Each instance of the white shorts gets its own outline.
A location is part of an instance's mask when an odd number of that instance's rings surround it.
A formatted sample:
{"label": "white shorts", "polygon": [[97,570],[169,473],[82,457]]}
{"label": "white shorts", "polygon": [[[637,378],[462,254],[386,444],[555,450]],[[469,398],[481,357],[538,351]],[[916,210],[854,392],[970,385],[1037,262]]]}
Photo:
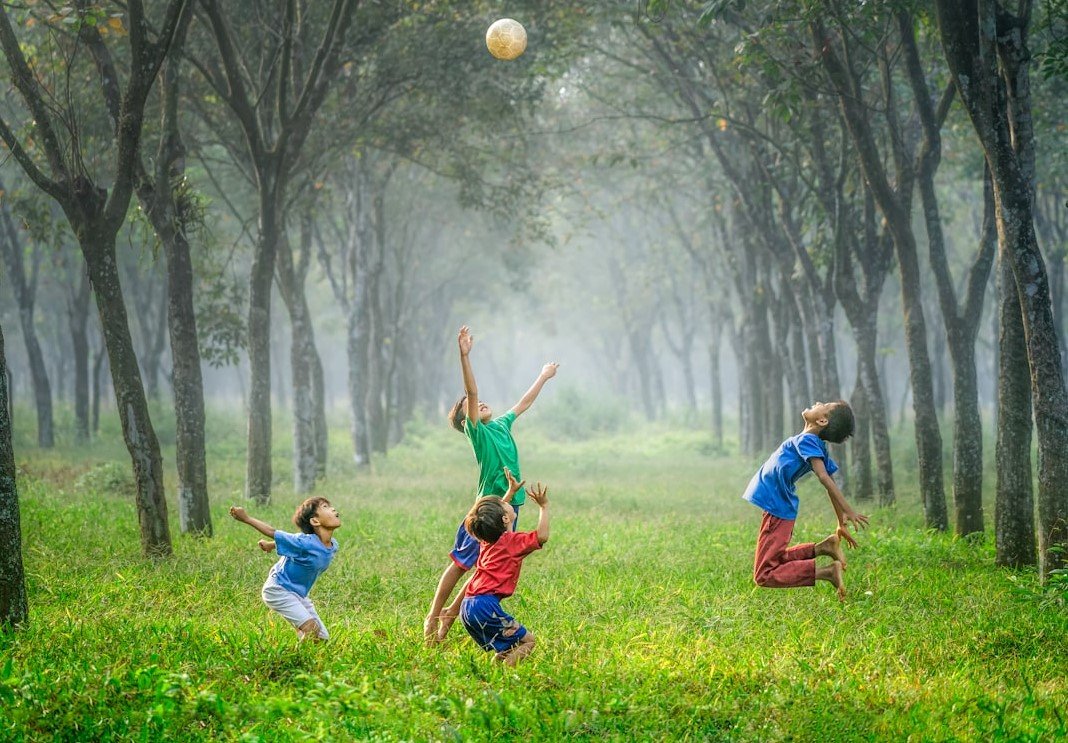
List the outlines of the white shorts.
{"label": "white shorts", "polygon": [[321,639],[329,639],[329,634],[322,621],[318,615],[311,600],[281,586],[270,577],[263,586],[261,595],[264,602],[268,607],[281,615],[296,628],[300,627],[310,619],[314,619],[318,626],[318,634]]}

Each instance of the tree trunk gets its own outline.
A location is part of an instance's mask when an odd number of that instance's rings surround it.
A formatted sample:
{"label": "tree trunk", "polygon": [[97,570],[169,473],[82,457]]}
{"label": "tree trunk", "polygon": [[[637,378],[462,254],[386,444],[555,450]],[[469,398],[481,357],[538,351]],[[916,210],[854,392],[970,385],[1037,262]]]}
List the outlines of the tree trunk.
{"label": "tree trunk", "polygon": [[1040,576],[1046,581],[1051,571],[1068,564],[1068,456],[1068,400],[1044,259],[1038,248],[1034,227],[1034,194],[1035,158],[1029,74],[1031,59],[1027,44],[1030,3],[1022,4],[1019,17],[997,4],[980,5],[971,0],[937,0],[938,20],[945,54],[954,80],[980,140],[992,175],[997,212],[999,254],[1009,258],[1020,302],[1030,373],[1032,404],[1038,436],[1039,528]]}
{"label": "tree trunk", "polygon": [[312,346],[313,352],[309,360],[312,383],[312,393],[316,470],[316,479],[324,478],[327,472],[328,452],[328,430],[326,414],[325,388],[324,373],[321,359],[313,341]]}
{"label": "tree trunk", "polygon": [[88,314],[90,298],[88,275],[83,271],[80,276],[78,290],[68,300],[68,323],[75,366],[74,394],[75,406],[75,442],[82,443],[88,441],[90,435],[89,402],[89,349],[86,323]]}
{"label": "tree trunk", "polygon": [[116,262],[114,235],[88,227],[76,231],[87,266],[97,305],[110,365],[116,404],[122,426],[124,439],[132,461],[137,490],[137,506],[143,554],[147,556],[168,556],[172,551],[168,522],[160,448],[152,423],[133,345]]}
{"label": "tree trunk", "polygon": [[371,461],[371,442],[364,401],[367,395],[366,384],[367,358],[368,349],[367,334],[360,313],[352,312],[348,315],[347,338],[348,376],[349,395],[351,414],[351,433],[354,451],[354,461],[359,466],[369,466]]}
{"label": "tree trunk", "polygon": [[260,219],[258,244],[254,253],[250,278],[250,298],[247,333],[250,374],[248,412],[246,481],[245,495],[261,506],[270,503],[272,482],[272,465],[271,458],[272,438],[270,326],[271,298],[277,243],[281,234],[275,207],[274,190],[269,183],[260,183]]}
{"label": "tree trunk", "polygon": [[853,491],[858,501],[872,501],[874,496],[870,453],[871,449],[870,441],[871,437],[870,416],[862,380],[858,370],[858,374],[851,397],[851,406],[854,412],[856,425],[854,435],[850,441],[854,479]]}
{"label": "tree trunk", "polygon": [[1004,250],[999,257],[999,319],[998,352],[999,364],[996,442],[996,486],[995,521],[996,563],[1003,566],[1018,567],[1036,564],[1036,546],[1031,458],[1032,422],[1029,370],[1020,301],[1008,256]]}
{"label": "tree trunk", "polygon": [[713,316],[713,326],[708,346],[710,373],[711,430],[715,447],[719,450],[723,447],[723,431],[722,388],[720,356],[722,339],[722,329],[717,319]]}
{"label": "tree trunk", "polygon": [[96,353],[94,361],[91,388],[91,432],[94,436],[99,433],[99,420],[101,389],[101,379],[103,372],[103,368],[106,364],[106,348],[101,337],[101,345]]}
{"label": "tree trunk", "polygon": [[[52,448],[54,444],[54,425],[52,403],[52,391],[44,358],[37,335],[34,320],[37,269],[35,265],[32,279],[27,283],[23,261],[23,245],[5,202],[0,214],[3,222],[3,234],[0,238],[0,251],[11,282],[17,304],[21,330],[26,348],[36,407],[39,448]],[[40,261],[35,248],[34,261]]]}
{"label": "tree trunk", "polygon": [[28,618],[28,605],[22,556],[19,503],[16,482],[16,470],[13,451],[7,369],[3,333],[0,328],[0,627],[6,628],[15,627],[26,622]]}
{"label": "tree trunk", "polygon": [[854,323],[854,332],[858,349],[858,374],[864,386],[866,408],[870,422],[873,448],[876,462],[876,489],[880,506],[889,506],[895,502],[895,493],[889,430],[885,401],[876,358],[876,318],[873,313],[866,321]]}

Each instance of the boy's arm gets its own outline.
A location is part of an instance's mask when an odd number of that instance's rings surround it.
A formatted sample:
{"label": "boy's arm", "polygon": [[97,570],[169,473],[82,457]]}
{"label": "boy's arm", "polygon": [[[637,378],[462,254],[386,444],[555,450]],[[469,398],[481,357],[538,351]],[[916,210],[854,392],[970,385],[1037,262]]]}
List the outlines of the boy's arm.
{"label": "boy's arm", "polygon": [[533,384],[517,403],[511,409],[517,417],[524,413],[533,403],[538,396],[542,388],[547,381],[555,375],[559,364],[556,362],[551,362],[544,365],[541,372]]}
{"label": "boy's arm", "polygon": [[539,544],[543,545],[549,540],[550,534],[550,525],[548,493],[547,488],[539,482],[533,487],[527,489],[527,493],[530,498],[539,505],[539,518],[536,531]]}
{"label": "boy's arm", "polygon": [[469,358],[469,353],[473,344],[473,338],[467,325],[461,327],[458,336],[458,342],[462,374],[466,398],[466,414],[468,419],[475,422],[479,421],[479,403],[477,386]]}
{"label": "boy's arm", "polygon": [[265,522],[254,518],[248,515],[245,509],[241,507],[233,506],[229,510],[230,515],[236,520],[248,524],[257,530],[262,534],[273,539],[276,529]]}
{"label": "boy's arm", "polygon": [[845,540],[852,547],[856,547],[857,543],[849,532],[847,527],[852,524],[855,529],[865,528],[868,523],[868,517],[855,511],[846,501],[843,495],[831,476],[827,471],[823,459],[816,457],[809,460],[813,471],[827,492],[839,524],[838,535]]}

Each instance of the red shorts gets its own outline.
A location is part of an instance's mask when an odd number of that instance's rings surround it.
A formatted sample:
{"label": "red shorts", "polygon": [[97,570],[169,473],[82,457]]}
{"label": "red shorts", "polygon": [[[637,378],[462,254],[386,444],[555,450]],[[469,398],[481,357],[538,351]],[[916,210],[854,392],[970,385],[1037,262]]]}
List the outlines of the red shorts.
{"label": "red shorts", "polygon": [[778,518],[765,511],[756,547],[754,567],[754,580],[758,586],[780,588],[811,586],[815,585],[815,547],[812,542],[788,547],[792,534],[795,521]]}

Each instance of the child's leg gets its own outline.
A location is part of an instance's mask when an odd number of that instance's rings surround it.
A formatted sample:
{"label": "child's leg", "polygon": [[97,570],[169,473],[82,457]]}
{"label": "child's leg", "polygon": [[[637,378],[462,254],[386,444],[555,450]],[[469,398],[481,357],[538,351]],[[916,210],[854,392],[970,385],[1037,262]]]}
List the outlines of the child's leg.
{"label": "child's leg", "polygon": [[840,601],[844,601],[846,597],[846,591],[843,574],[844,567],[840,561],[836,560],[829,565],[821,568],[817,568],[815,576],[816,580],[825,580],[831,583],[835,586]]}
{"label": "child's leg", "polygon": [[495,657],[496,660],[510,666],[516,666],[520,660],[530,655],[535,646],[535,639],[532,633],[528,631],[513,647],[502,653],[498,653]]}
{"label": "child's leg", "polygon": [[846,566],[846,560],[844,552],[841,547],[841,538],[836,534],[832,534],[820,542],[815,544],[815,554],[818,556],[828,556],[841,563],[842,569],[845,570]]}
{"label": "child's leg", "polygon": [[444,606],[460,578],[466,571],[451,561],[440,578],[430,609],[424,621],[424,637],[429,642],[437,641],[439,634],[439,625]]}
{"label": "child's leg", "polygon": [[304,639],[309,633],[317,639],[326,639],[328,634],[310,601],[294,592],[284,588],[270,579],[264,584],[261,595],[263,600],[268,607],[282,616],[294,627],[300,639]]}
{"label": "child's leg", "polygon": [[812,586],[816,581],[815,545],[810,543],[787,547],[792,534],[794,521],[777,518],[769,513],[765,513],[758,538],[754,564],[754,580],[759,586],[778,588]]}
{"label": "child's leg", "polygon": [[303,632],[302,640],[310,636],[313,640],[322,641],[329,639],[329,634],[324,624],[318,614],[311,600],[305,597],[300,601],[311,617],[298,628],[298,636]]}

